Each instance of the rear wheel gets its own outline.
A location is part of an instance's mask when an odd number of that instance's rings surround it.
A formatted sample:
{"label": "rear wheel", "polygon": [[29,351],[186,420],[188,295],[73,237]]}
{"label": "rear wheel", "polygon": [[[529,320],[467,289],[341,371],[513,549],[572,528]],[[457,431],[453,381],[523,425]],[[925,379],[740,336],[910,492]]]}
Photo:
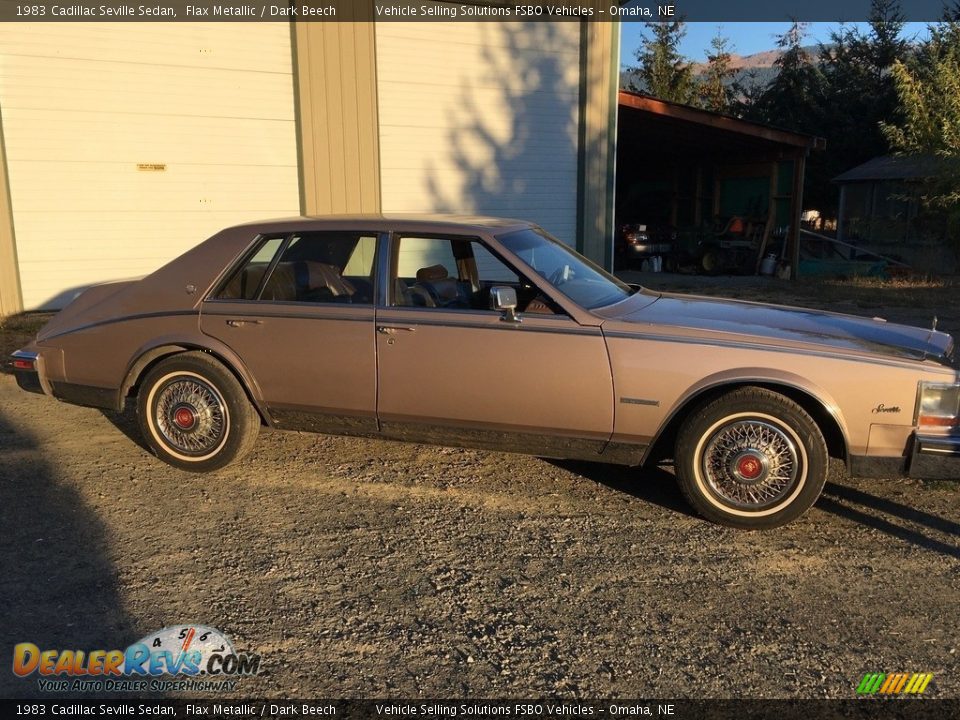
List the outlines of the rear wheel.
{"label": "rear wheel", "polygon": [[260,426],[259,417],[240,384],[230,371],[217,361],[204,353],[190,352],[164,359],[149,371],[143,380],[138,394],[137,413],[142,434],[149,447],[160,459],[177,468],[195,472],[207,472],[221,468],[246,454],[255,442]]}
{"label": "rear wheel", "polygon": [[700,259],[700,266],[702,271],[708,275],[717,275],[724,271],[727,263],[727,253],[719,247],[715,246],[708,246],[704,251]]}
{"label": "rear wheel", "polygon": [[730,392],[703,405],[689,416],[679,433],[676,446],[676,471],[681,488],[693,507],[705,517],[721,524],[746,529],[761,529],[782,526],[802,515],[819,497],[827,477],[828,457],[825,441],[817,425],[802,407],[783,395],[761,388],[744,388]]}

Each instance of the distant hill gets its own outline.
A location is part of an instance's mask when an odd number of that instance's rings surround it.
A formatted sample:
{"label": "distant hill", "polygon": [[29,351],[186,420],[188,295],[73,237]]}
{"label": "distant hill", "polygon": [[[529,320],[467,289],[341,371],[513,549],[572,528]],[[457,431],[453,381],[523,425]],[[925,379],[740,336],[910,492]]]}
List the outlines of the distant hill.
{"label": "distant hill", "polygon": [[[740,55],[735,53],[731,54],[731,67],[737,71],[732,80],[737,82],[746,87],[768,84],[776,76],[777,70],[774,64],[783,52],[779,50],[774,49],[747,55]],[[625,89],[638,88],[640,84],[638,73],[633,67],[621,70],[620,86]],[[693,63],[692,67],[696,76],[700,76],[706,71],[707,63]],[[812,57],[816,57],[819,51],[819,45],[811,45],[803,47]]]}

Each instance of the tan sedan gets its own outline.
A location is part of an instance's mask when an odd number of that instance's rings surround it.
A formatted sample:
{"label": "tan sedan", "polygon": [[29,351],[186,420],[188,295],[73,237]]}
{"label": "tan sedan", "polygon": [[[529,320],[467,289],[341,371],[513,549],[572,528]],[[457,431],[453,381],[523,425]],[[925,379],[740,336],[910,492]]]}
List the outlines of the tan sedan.
{"label": "tan sedan", "polygon": [[121,410],[134,399],[144,438],[159,458],[186,471],[215,471],[249,451],[261,426],[463,446],[632,465],[673,457],[680,486],[697,510],[714,521],[742,528],[773,528],[796,518],[815,502],[824,484],[830,455],[844,459],[850,472],[860,475],[922,474],[931,465],[960,456],[960,383],[951,362],[953,340],[944,333],[840,314],[658,293],[624,284],[530,223],[501,219],[358,216],[289,219],[228,228],[142,280],[96,286],[84,292],[9,360],[21,386],[72,403]]}

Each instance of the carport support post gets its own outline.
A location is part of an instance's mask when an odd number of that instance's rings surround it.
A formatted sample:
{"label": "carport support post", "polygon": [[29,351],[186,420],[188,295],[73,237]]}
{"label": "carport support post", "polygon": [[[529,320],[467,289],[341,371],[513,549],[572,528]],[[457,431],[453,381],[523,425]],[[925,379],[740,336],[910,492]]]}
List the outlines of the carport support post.
{"label": "carport support post", "polygon": [[845,223],[846,184],[840,184],[836,233],[837,240],[841,241],[845,241],[844,221]]}
{"label": "carport support post", "polygon": [[800,257],[800,248],[799,244],[800,232],[800,221],[802,212],[803,188],[805,170],[806,150],[796,156],[794,160],[794,169],[793,186],[791,196],[791,222],[789,230],[789,245],[791,249],[791,279],[796,280],[798,276],[798,268]]}

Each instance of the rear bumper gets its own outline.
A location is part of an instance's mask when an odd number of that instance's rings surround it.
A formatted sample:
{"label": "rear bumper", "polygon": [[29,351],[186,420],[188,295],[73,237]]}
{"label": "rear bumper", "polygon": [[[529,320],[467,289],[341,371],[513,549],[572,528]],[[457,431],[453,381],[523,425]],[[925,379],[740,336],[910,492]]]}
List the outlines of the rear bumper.
{"label": "rear bumper", "polygon": [[30,350],[17,350],[6,360],[6,368],[13,373],[20,388],[26,391],[50,396],[62,401],[77,405],[115,410],[118,409],[118,393],[117,389],[69,383],[61,380],[51,380],[46,374],[43,354]]}
{"label": "rear bumper", "polygon": [[22,350],[17,350],[7,360],[6,366],[14,375],[19,387],[26,391],[41,394],[45,394],[43,385],[41,381],[39,368],[40,360],[39,353]]}
{"label": "rear bumper", "polygon": [[854,456],[850,457],[850,474],[857,477],[877,478],[905,476],[920,479],[960,479],[960,435],[938,436],[928,436],[915,434],[911,441],[906,455],[898,457]]}

